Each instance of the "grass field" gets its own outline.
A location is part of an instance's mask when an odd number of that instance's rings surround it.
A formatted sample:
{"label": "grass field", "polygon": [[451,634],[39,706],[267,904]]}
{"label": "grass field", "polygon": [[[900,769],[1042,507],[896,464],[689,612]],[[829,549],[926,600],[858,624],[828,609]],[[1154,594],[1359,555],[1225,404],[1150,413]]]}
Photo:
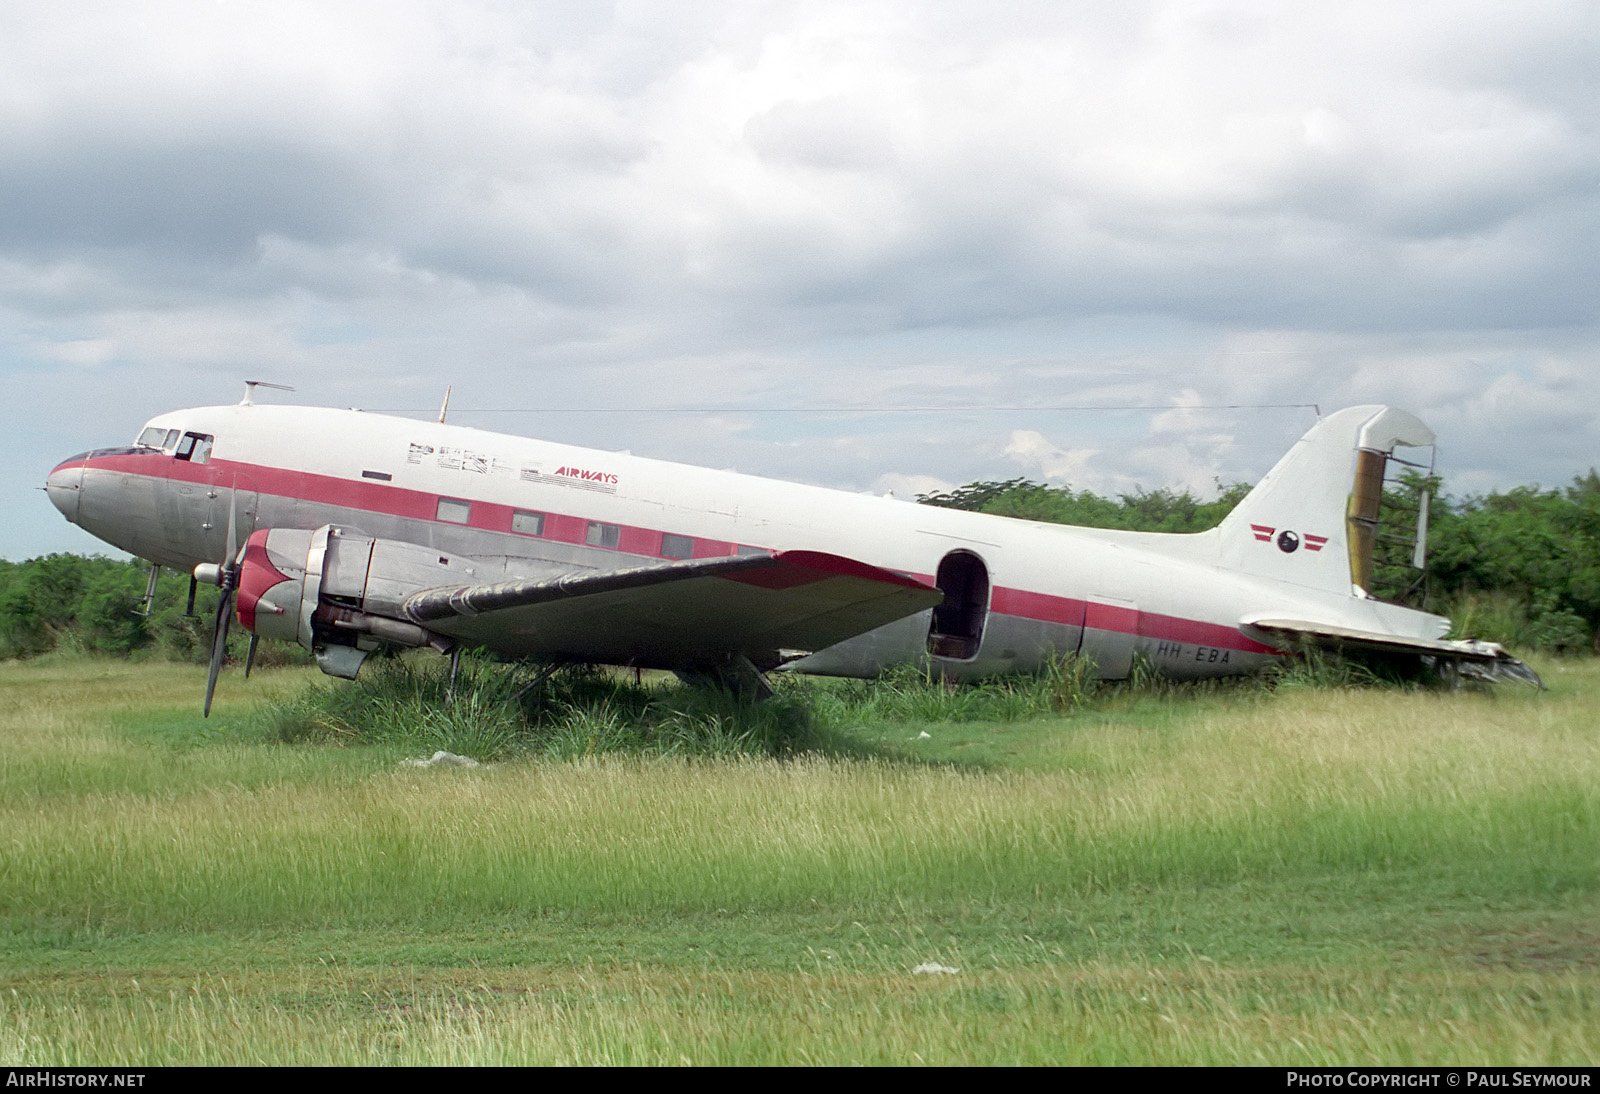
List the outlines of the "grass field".
{"label": "grass field", "polygon": [[1541,664],[1550,692],[1508,686],[1491,694],[1297,688],[1106,696],[1072,713],[1002,722],[861,720],[840,730],[874,757],[529,759],[474,769],[402,767],[402,747],[278,743],[249,707],[305,688],[303,669],[225,676],[212,722],[198,718],[203,669],[61,659],[0,667],[0,1064],[1034,1063],[1593,1064],[1600,1058],[1600,662]]}

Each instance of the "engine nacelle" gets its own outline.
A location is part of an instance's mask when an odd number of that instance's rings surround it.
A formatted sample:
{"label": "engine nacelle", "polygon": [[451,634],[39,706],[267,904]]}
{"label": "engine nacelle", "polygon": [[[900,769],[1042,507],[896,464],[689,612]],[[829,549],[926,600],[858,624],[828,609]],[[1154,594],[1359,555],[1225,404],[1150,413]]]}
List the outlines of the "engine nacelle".
{"label": "engine nacelle", "polygon": [[240,563],[237,606],[239,623],[256,635],[296,642],[313,653],[325,673],[353,679],[368,653],[382,645],[450,647],[451,641],[403,618],[404,598],[423,588],[476,583],[480,567],[476,560],[450,555],[419,545],[370,537],[328,525],[312,531],[293,529],[262,529],[249,536]]}

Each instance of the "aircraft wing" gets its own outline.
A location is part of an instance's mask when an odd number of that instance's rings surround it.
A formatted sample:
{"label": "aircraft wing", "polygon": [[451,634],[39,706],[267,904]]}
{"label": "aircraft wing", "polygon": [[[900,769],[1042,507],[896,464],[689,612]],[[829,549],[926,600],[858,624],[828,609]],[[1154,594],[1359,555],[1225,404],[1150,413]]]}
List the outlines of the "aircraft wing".
{"label": "aircraft wing", "polygon": [[765,669],[939,604],[944,597],[939,589],[907,576],[836,555],[807,551],[784,551],[761,555],[690,560],[610,571],[562,575],[557,578],[438,588],[415,593],[404,602],[407,616],[430,630],[511,656],[546,656],[655,667],[713,664],[741,654]]}
{"label": "aircraft wing", "polygon": [[1463,640],[1432,639],[1374,632],[1328,624],[1289,619],[1247,616],[1241,622],[1241,626],[1257,635],[1262,642],[1284,650],[1299,650],[1306,646],[1341,651],[1351,650],[1421,656],[1448,665],[1463,675],[1488,680],[1511,678],[1544,687],[1537,674],[1523,662],[1511,656],[1498,644],[1471,639]]}

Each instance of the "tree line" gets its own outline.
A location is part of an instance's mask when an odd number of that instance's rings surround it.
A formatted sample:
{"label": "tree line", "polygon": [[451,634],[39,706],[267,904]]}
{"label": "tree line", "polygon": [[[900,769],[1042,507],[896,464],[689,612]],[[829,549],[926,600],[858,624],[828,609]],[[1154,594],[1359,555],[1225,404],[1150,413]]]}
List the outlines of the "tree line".
{"label": "tree line", "polygon": [[[1395,511],[1413,510],[1423,489],[1432,495],[1426,570],[1416,574],[1400,559],[1380,564],[1378,575],[1392,597],[1455,619],[1457,634],[1488,639],[1523,649],[1600,650],[1600,477],[1593,469],[1562,489],[1517,488],[1505,492],[1455,498],[1440,494],[1438,480],[1412,475],[1385,494]],[[200,585],[193,616],[186,614],[188,575],[165,573],[146,611],[147,564],[67,554],[53,554],[19,563],[0,560],[0,658],[24,658],[62,649],[120,656],[151,656],[198,661],[208,660],[218,590]],[[1199,532],[1217,525],[1249,491],[1248,483],[1220,485],[1218,497],[1206,501],[1185,490],[1140,490],[1111,497],[1018,479],[971,483],[951,491],[920,496],[921,503],[1040,521],[1136,531]]]}
{"label": "tree line", "polygon": [[149,572],[147,563],[68,554],[53,554],[18,563],[0,560],[0,659],[25,658],[59,650],[125,656],[141,655],[200,662],[208,660],[219,591],[210,585],[198,586],[193,616],[187,615],[188,575],[163,572],[148,612],[144,601]]}

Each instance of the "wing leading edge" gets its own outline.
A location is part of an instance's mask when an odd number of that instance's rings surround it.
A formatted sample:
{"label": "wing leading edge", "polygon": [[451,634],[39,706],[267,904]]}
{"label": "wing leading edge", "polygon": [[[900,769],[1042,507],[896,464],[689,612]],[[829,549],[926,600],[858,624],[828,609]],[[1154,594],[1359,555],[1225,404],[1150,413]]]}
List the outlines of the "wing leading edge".
{"label": "wing leading edge", "polygon": [[558,578],[438,588],[413,594],[404,604],[407,616],[430,630],[510,656],[543,656],[667,668],[712,664],[741,655],[765,669],[939,604],[944,596],[938,589],[913,578],[837,555],[806,551],[786,551],[763,555],[691,560],[594,573],[565,574]]}
{"label": "wing leading edge", "polygon": [[1543,688],[1542,681],[1530,667],[1510,655],[1498,644],[1471,639],[1463,640],[1433,639],[1396,635],[1299,620],[1247,617],[1241,620],[1241,627],[1260,634],[1260,640],[1283,650],[1298,650],[1306,646],[1341,651],[1348,650],[1411,655],[1429,659],[1464,676],[1486,680],[1515,679]]}

